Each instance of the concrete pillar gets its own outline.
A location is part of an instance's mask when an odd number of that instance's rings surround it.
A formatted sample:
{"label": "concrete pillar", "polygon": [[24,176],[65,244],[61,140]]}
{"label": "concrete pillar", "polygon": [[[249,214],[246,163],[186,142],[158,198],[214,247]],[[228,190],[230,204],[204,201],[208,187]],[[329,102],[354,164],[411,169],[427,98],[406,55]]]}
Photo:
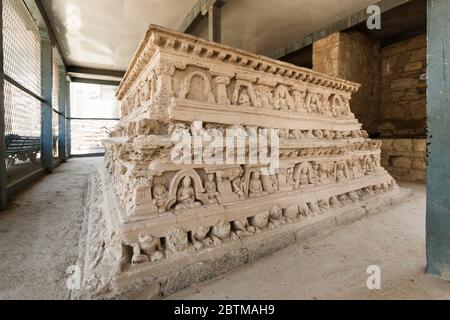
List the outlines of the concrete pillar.
{"label": "concrete pillar", "polygon": [[450,281],[450,164],[449,124],[450,114],[450,2],[446,0],[428,0],[428,11],[427,15],[428,31],[428,63],[427,116],[429,152],[428,156],[427,213],[426,231],[427,245],[427,272]]}
{"label": "concrete pillar", "polygon": [[209,41],[218,42],[216,43],[221,43],[222,39],[221,20],[221,8],[223,4],[223,0],[218,0],[220,1],[216,1],[209,7],[208,12],[208,35]]}

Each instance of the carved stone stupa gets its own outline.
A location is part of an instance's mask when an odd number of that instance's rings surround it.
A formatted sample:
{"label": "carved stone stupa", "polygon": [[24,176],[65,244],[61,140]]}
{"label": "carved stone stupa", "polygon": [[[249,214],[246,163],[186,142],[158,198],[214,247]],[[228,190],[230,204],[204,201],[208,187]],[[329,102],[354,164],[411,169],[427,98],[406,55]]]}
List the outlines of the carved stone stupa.
{"label": "carved stone stupa", "polygon": [[[317,233],[321,229],[334,227],[376,212],[395,203],[400,193],[395,181],[380,165],[380,141],[370,139],[351,111],[350,104],[352,94],[358,90],[359,85],[310,70],[151,25],[139,47],[117,92],[122,114],[121,121],[106,142],[106,165],[98,180],[101,207],[89,218],[83,286],[88,291],[117,294],[132,291],[139,286],[150,292],[149,296],[168,295],[193,283],[207,279]],[[174,163],[175,135],[200,135],[209,139],[226,139],[227,128],[248,137],[259,134],[263,129],[276,129],[277,146],[269,141],[268,149],[278,157],[278,165],[273,169],[266,163]],[[247,157],[254,150],[246,140],[243,151]]]}

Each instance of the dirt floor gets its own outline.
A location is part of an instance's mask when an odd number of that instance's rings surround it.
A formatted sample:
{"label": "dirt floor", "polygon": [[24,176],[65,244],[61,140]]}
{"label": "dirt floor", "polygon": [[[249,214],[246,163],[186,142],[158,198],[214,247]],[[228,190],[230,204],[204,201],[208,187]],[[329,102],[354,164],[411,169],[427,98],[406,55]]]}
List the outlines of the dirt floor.
{"label": "dirt floor", "polygon": [[66,268],[75,263],[78,255],[78,244],[83,216],[83,199],[89,176],[94,172],[96,167],[102,163],[102,158],[88,158],[86,159],[73,159],[57,168],[54,174],[46,176],[14,199],[10,209],[0,214],[0,299],[65,299],[69,297],[69,292],[66,288]]}
{"label": "dirt floor", "polygon": [[[450,299],[450,284],[439,280],[425,274],[425,188],[420,185],[407,185],[414,188],[417,195],[413,200],[387,212],[357,222],[321,239],[314,239],[307,243],[294,245],[254,264],[243,267],[218,279],[195,286],[171,297],[183,299],[315,299],[353,298],[358,299],[427,299],[431,298]],[[78,245],[83,217],[83,197],[89,177],[102,162],[101,158],[73,159],[56,169],[54,174],[46,176],[15,199],[10,209],[0,215],[0,299],[67,299],[70,295],[66,287],[66,269],[77,261]],[[366,270],[369,265],[378,265],[381,270],[381,290],[370,291],[366,287]]]}
{"label": "dirt floor", "polygon": [[[435,278],[425,273],[426,262],[425,257],[425,186],[414,184],[399,184],[414,189],[416,195],[413,200],[403,204],[394,209],[356,222],[322,239],[315,239],[305,244],[295,244],[255,264],[242,267],[223,277],[190,288],[171,297],[173,299],[450,299],[450,283]],[[381,273],[381,290],[367,290],[367,268],[373,265],[379,266]]]}

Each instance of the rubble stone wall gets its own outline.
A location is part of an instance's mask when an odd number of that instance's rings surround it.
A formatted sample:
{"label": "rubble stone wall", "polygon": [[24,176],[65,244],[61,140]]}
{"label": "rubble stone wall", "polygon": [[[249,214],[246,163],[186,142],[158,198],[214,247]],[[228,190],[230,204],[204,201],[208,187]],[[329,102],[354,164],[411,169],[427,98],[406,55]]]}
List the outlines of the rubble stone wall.
{"label": "rubble stone wall", "polygon": [[313,69],[319,71],[362,84],[360,90],[354,94],[351,107],[356,116],[362,123],[371,136],[382,136],[385,145],[382,149],[383,164],[387,170],[399,179],[410,181],[425,182],[426,178],[426,61],[426,35],[420,35],[382,48],[379,42],[358,31],[345,32],[335,33],[314,43],[313,50]]}
{"label": "rubble stone wall", "polygon": [[426,159],[426,139],[416,139],[406,138],[404,139],[382,139],[382,158],[381,162],[383,167],[391,173],[394,177],[405,181],[418,182],[426,182],[426,168],[427,164]]}

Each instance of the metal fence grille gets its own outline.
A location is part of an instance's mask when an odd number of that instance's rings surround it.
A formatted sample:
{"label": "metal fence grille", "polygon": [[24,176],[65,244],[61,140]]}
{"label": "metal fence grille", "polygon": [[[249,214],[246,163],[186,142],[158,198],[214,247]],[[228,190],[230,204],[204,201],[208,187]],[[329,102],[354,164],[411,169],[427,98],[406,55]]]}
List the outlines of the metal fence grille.
{"label": "metal fence grille", "polygon": [[37,95],[41,96],[41,44],[39,31],[34,21],[27,8],[22,0],[3,0],[3,37],[4,43],[3,47],[4,53],[4,73]]}
{"label": "metal fence grille", "polygon": [[[41,167],[41,101],[36,98],[41,96],[41,44],[39,31],[23,0],[3,0],[3,35],[4,69],[6,79],[4,88],[5,124],[5,148],[8,184],[14,182]],[[34,96],[26,92],[34,93]]]}

